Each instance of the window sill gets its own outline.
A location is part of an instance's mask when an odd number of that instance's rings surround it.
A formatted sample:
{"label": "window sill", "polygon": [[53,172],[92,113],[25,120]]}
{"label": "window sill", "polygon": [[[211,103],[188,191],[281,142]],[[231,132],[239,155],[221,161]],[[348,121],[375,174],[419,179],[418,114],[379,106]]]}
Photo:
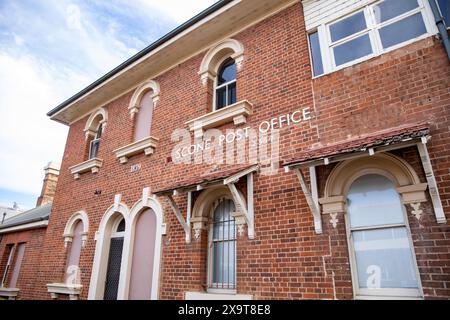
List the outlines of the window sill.
{"label": "window sill", "polygon": [[205,129],[218,127],[223,124],[234,122],[235,125],[238,125],[246,123],[248,114],[249,116],[252,112],[252,106],[247,100],[243,100],[234,104],[212,112],[187,122],[186,123],[189,127],[190,131],[193,131],[196,138],[202,137]]}
{"label": "window sill", "polygon": [[3,297],[7,297],[9,301],[10,300],[15,300],[20,290],[21,289],[15,288],[10,288],[0,287],[0,296]]}
{"label": "window sill", "polygon": [[146,156],[153,154],[155,149],[157,146],[159,139],[149,136],[149,137],[139,140],[123,147],[121,147],[113,151],[119,159],[120,163],[124,164],[128,162],[128,159],[132,156],[143,152]]}
{"label": "window sill", "polygon": [[86,172],[91,171],[93,174],[98,173],[100,167],[101,169],[103,162],[103,160],[98,158],[94,158],[73,166],[69,168],[74,176],[74,179],[80,179],[80,174]]}
{"label": "window sill", "polygon": [[47,284],[47,289],[50,294],[52,299],[57,299],[59,294],[68,295],[69,295],[71,301],[72,300],[78,300],[78,297],[81,293],[83,285],[70,285],[63,283],[50,283],[52,284]]}
{"label": "window sill", "polygon": [[196,292],[186,292],[185,295],[185,299],[188,300],[253,300],[253,296],[249,295],[242,294],[220,293],[216,293]]}

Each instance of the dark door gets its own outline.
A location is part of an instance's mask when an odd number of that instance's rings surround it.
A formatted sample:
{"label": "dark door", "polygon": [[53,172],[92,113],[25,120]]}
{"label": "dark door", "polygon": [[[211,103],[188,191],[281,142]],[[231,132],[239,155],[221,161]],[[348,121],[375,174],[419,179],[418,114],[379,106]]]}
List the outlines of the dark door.
{"label": "dark door", "polygon": [[117,300],[118,289],[121,267],[121,263],[124,237],[120,237],[118,238],[111,238],[111,242],[109,254],[107,270],[105,286],[104,297],[105,300]]}

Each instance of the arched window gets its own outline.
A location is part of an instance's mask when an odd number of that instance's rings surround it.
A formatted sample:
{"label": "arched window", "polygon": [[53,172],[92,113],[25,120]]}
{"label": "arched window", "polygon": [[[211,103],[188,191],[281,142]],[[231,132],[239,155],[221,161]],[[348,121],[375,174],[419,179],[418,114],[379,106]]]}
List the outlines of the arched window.
{"label": "arched window", "polygon": [[65,269],[64,283],[73,285],[74,284],[81,284],[80,278],[79,265],[79,261],[81,252],[82,244],[82,238],[84,231],[83,220],[78,219],[73,227],[69,252],[67,257],[66,270]]}
{"label": "arched window", "polygon": [[125,232],[125,220],[123,217],[119,217],[115,222],[112,228],[109,251],[107,270],[106,275],[106,279],[104,293],[104,300],[116,300],[118,295],[118,291],[121,269],[121,265],[123,249],[124,238]]}
{"label": "arched window", "polygon": [[153,279],[154,264],[158,257],[155,257],[155,244],[157,228],[157,216],[151,208],[147,208],[141,212],[137,218],[134,233],[134,239],[132,257],[131,274],[129,292],[129,299],[134,300],[151,300],[152,287],[155,285]]}
{"label": "arched window", "polygon": [[89,159],[92,159],[97,158],[98,152],[100,145],[101,138],[102,132],[102,124],[99,124],[95,132],[95,136],[94,137],[90,142],[89,155]]}
{"label": "arched window", "polygon": [[236,231],[235,220],[231,213],[235,211],[235,205],[231,199],[221,198],[213,207],[211,215],[209,235],[209,259],[208,267],[209,289],[232,290],[236,290]]}
{"label": "arched window", "polygon": [[138,141],[148,137],[151,135],[151,129],[153,110],[154,102],[153,104],[154,95],[153,90],[148,90],[150,91],[146,91],[142,97],[139,104],[139,112],[138,112],[135,120],[134,137],[134,141]]}
{"label": "arched window", "polygon": [[228,58],[223,62],[219,68],[216,79],[215,84],[215,110],[218,110],[226,106],[236,103],[236,66],[235,62],[232,58]]}
{"label": "arched window", "polygon": [[365,296],[420,297],[418,272],[412,248],[412,244],[407,222],[407,218],[395,185],[391,180],[379,174],[367,174],[356,179],[351,185],[347,195],[348,229],[351,252],[352,269],[355,289],[357,296]]}

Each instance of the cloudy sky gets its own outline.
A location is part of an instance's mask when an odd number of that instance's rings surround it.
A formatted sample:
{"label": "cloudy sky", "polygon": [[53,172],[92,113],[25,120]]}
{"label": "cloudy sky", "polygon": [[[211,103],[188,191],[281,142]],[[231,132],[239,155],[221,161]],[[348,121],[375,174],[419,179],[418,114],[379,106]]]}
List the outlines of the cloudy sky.
{"label": "cloudy sky", "polygon": [[0,0],[0,205],[11,205],[15,200],[23,208],[34,208],[35,201],[40,192],[43,176],[43,167],[50,161],[60,162],[68,130],[65,126],[49,120],[46,115],[48,111],[180,24],[214,3],[214,0],[21,0]]}

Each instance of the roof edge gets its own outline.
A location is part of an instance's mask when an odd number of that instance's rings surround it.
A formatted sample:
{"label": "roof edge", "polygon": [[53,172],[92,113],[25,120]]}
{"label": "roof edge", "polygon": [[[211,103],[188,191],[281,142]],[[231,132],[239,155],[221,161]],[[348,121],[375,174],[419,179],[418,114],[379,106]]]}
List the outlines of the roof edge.
{"label": "roof edge", "polygon": [[48,112],[47,111],[47,116],[51,117],[75,101],[91,91],[118,73],[127,67],[157,48],[198,22],[235,0],[220,0],[206,9],[180,25],[151,44],[110,71],[83,89]]}

